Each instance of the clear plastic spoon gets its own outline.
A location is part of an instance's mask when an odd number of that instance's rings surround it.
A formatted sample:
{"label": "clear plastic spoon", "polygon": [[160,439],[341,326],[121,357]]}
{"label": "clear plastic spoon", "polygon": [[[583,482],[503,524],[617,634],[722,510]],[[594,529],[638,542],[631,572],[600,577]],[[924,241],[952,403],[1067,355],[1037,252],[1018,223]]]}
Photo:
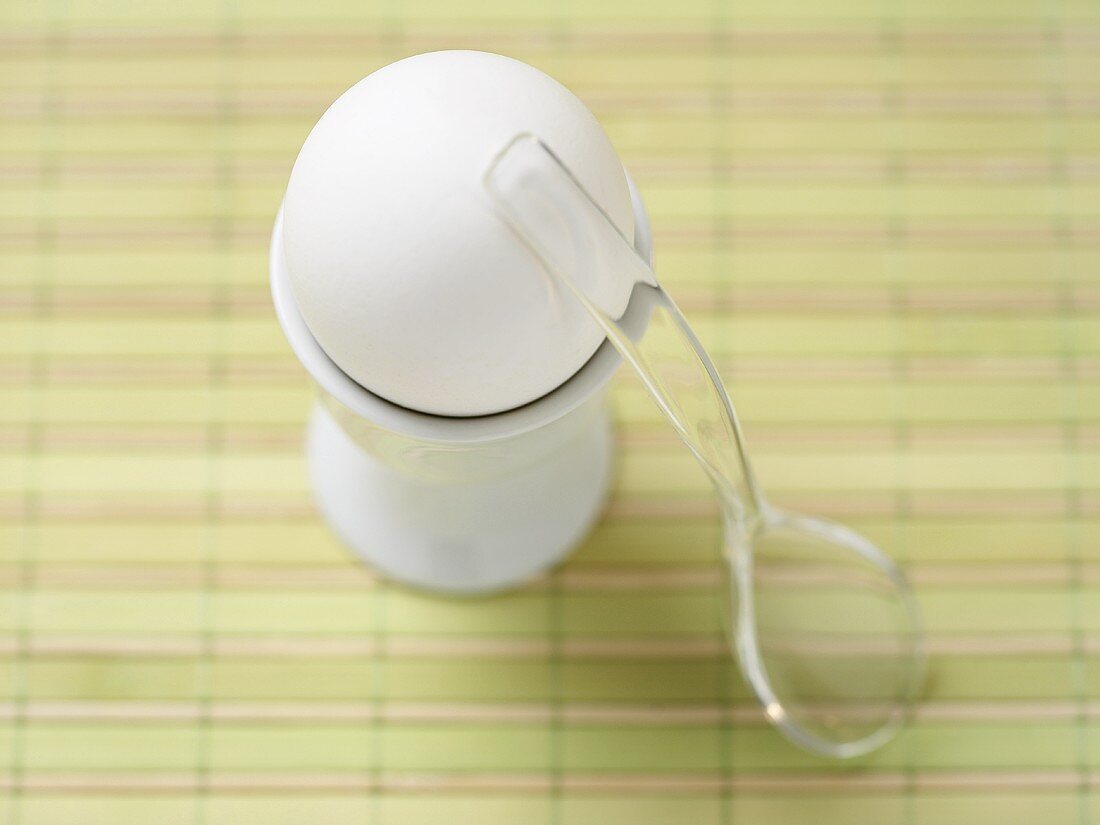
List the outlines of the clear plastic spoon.
{"label": "clear plastic spoon", "polygon": [[[515,137],[495,158],[483,177],[495,209],[535,254],[549,275],[580,301],[637,374],[655,402],[712,481],[722,513],[731,605],[730,637],[742,671],[772,723],[793,742],[810,751],[834,757],[855,757],[888,742],[907,718],[920,687],[923,671],[922,633],[916,604],[901,569],[870,541],[838,524],[785,513],[770,506],[754,477],[737,416],[717,370],[673,301],[659,284],[652,270],[556,155],[534,135]],[[620,290],[608,289],[608,279],[624,279]]]}

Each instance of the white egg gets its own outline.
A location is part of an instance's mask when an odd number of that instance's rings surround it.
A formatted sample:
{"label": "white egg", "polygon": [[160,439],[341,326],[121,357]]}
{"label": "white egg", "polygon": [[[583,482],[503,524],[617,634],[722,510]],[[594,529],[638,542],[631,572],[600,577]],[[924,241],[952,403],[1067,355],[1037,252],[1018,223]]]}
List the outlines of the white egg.
{"label": "white egg", "polygon": [[[496,154],[518,133],[534,132],[558,154],[628,239],[633,237],[632,207],[624,170],[606,134],[586,107],[565,87],[535,68],[504,56],[472,51],[447,51],[418,55],[384,67],[353,86],[330,107],[310,133],[296,161],[284,202],[284,250],[295,297],[311,332],[332,360],[356,382],[390,401],[422,412],[452,416],[484,415],[515,408],[539,398],[568,380],[594,353],[604,336],[574,298],[556,290],[533,256],[493,211],[481,179]],[[626,284],[614,304],[626,305]]]}

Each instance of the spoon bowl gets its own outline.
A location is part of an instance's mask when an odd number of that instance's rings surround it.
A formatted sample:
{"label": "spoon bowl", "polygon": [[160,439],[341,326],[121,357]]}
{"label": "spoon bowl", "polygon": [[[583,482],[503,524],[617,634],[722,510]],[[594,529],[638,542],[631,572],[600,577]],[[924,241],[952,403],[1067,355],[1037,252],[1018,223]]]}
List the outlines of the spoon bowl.
{"label": "spoon bowl", "polygon": [[907,719],[920,683],[923,658],[919,615],[908,582],[891,559],[863,536],[832,522],[769,509],[752,533],[728,529],[726,544],[731,612],[730,636],[744,675],[768,717],[786,737],[810,751],[834,757],[852,757],[868,752],[890,739]]}

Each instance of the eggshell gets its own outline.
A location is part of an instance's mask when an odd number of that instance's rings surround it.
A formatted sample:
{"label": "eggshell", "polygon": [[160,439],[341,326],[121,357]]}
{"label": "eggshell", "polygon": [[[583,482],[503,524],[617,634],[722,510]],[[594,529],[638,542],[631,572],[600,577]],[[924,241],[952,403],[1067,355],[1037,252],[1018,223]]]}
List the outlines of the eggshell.
{"label": "eggshell", "polygon": [[[562,85],[535,68],[504,56],[472,51],[446,51],[418,55],[384,67],[353,86],[330,107],[310,133],[293,168],[284,203],[284,251],[295,297],[312,334],[332,360],[357,383],[390,401],[418,411],[447,416],[485,415],[514,408],[539,398],[565,382],[592,356],[604,337],[577,301],[552,282],[528,250],[494,212],[482,180],[495,155],[518,133],[535,133],[557,153],[628,239],[634,237],[631,202],[624,170],[606,134],[586,107]],[[608,306],[625,307],[630,284],[611,276],[601,287]]]}

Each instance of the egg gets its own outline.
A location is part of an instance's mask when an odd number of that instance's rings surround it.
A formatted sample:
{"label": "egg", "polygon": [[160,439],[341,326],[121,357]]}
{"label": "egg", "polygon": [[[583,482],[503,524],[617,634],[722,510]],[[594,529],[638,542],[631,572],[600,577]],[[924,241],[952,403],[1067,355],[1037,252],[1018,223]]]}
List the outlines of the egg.
{"label": "egg", "polygon": [[[513,409],[538,399],[564,383],[584,365],[603,341],[603,334],[579,303],[543,271],[539,262],[495,212],[482,180],[493,159],[518,133],[533,133],[551,147],[628,240],[633,237],[633,216],[626,174],[605,132],[577,96],[543,72],[509,57],[474,51],[445,51],[416,55],[381,68],[341,94],[310,132],[293,167],[283,205],[283,248],[295,300],[313,336],[336,365],[361,386],[400,406],[440,416],[480,416]],[[625,307],[630,284],[609,274],[602,288],[607,307]]]}

